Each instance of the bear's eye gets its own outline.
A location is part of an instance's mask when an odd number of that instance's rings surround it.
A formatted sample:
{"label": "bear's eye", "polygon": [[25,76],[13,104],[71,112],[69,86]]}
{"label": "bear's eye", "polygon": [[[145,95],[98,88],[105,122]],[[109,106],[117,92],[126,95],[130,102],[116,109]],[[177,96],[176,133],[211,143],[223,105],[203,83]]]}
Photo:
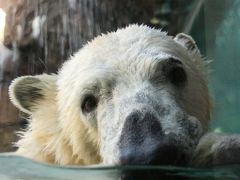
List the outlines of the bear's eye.
{"label": "bear's eye", "polygon": [[90,113],[92,111],[96,109],[98,102],[97,98],[92,95],[89,95],[85,97],[81,106],[83,112],[86,113]]}
{"label": "bear's eye", "polygon": [[177,86],[179,86],[184,85],[185,81],[186,83],[187,77],[185,70],[182,67],[177,65],[177,66],[172,67],[169,71],[168,73],[168,77],[171,83],[172,83]]}

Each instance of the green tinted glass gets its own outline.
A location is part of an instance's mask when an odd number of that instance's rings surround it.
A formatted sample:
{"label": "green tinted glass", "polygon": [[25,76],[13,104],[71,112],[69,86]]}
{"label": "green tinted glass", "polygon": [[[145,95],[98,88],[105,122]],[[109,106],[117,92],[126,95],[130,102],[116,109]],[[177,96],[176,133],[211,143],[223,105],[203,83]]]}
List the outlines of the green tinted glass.
{"label": "green tinted glass", "polygon": [[199,10],[191,27],[190,33],[196,41],[201,51],[208,60],[212,61],[209,66],[209,79],[210,88],[214,96],[214,100],[213,129],[217,131],[230,132],[240,132],[240,113],[239,115],[240,107],[240,20],[240,1],[234,0],[218,0],[216,4],[216,0],[207,0]]}

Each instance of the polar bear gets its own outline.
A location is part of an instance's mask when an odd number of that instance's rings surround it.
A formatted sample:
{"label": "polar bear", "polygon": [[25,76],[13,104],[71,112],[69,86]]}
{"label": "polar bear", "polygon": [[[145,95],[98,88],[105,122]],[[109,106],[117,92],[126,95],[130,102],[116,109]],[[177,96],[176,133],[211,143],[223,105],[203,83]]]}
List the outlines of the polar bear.
{"label": "polar bear", "polygon": [[97,37],[86,45],[67,61],[63,65],[58,74],[29,76],[20,77],[14,80],[9,89],[10,98],[13,104],[22,111],[29,114],[29,127],[24,131],[19,133],[21,138],[16,144],[18,148],[16,153],[39,161],[63,165],[89,165],[94,164],[117,165],[188,165],[192,163],[204,165],[216,162],[221,164],[223,161],[214,161],[217,157],[215,144],[219,143],[217,138],[207,138],[199,143],[200,138],[207,133],[211,116],[211,99],[208,88],[206,66],[194,41],[190,36],[180,33],[174,37],[168,36],[165,32],[142,25],[131,25],[125,28]]}

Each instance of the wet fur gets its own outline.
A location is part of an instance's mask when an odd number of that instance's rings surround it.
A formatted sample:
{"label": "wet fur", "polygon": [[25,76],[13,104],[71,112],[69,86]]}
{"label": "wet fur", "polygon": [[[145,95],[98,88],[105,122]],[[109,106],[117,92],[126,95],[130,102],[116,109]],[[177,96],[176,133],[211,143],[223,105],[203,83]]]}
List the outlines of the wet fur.
{"label": "wet fur", "polygon": [[[206,66],[193,39],[185,34],[179,34],[174,38],[169,36],[164,32],[144,26],[132,25],[130,26],[96,38],[80,50],[64,64],[57,75],[44,75],[21,77],[14,80],[9,89],[11,101],[20,109],[30,115],[28,129],[20,133],[21,138],[16,144],[19,148],[16,153],[36,160],[63,165],[86,165],[103,163],[108,164],[118,164],[120,153],[118,143],[121,138],[129,138],[121,136],[125,123],[121,119],[125,119],[136,108],[142,112],[149,105],[148,111],[156,117],[165,117],[169,116],[179,119],[178,123],[173,120],[161,122],[165,134],[175,132],[188,141],[186,144],[183,139],[178,138],[179,144],[187,148],[191,143],[191,154],[200,137],[207,132],[211,115],[211,99],[208,91]],[[176,58],[181,59],[188,76],[187,85],[179,89],[166,85],[167,80],[163,78],[150,78],[155,77],[158,70],[158,77],[163,77],[160,66],[164,66],[165,59]],[[90,93],[99,95],[105,101],[100,101],[97,113],[88,115],[81,113],[81,103],[84,97]],[[167,116],[162,116],[157,109],[162,109],[161,104],[167,107],[175,107]],[[195,159],[201,158],[205,162],[201,147],[197,147]],[[163,84],[162,88],[156,88],[145,80],[150,79],[157,83]],[[209,151],[209,146],[203,146],[205,152]],[[124,108],[122,104],[127,104],[129,108]],[[144,102],[142,108],[139,102]],[[187,122],[182,121],[184,118]]]}

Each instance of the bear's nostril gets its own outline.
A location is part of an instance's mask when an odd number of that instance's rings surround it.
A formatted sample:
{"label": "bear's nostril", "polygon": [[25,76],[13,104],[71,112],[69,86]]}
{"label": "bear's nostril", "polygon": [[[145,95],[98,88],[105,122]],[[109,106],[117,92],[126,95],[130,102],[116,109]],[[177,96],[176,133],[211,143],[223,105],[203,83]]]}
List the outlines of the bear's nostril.
{"label": "bear's nostril", "polygon": [[141,117],[141,113],[139,111],[135,111],[133,112],[129,115],[128,116],[126,119],[126,121],[136,124],[140,119]]}

